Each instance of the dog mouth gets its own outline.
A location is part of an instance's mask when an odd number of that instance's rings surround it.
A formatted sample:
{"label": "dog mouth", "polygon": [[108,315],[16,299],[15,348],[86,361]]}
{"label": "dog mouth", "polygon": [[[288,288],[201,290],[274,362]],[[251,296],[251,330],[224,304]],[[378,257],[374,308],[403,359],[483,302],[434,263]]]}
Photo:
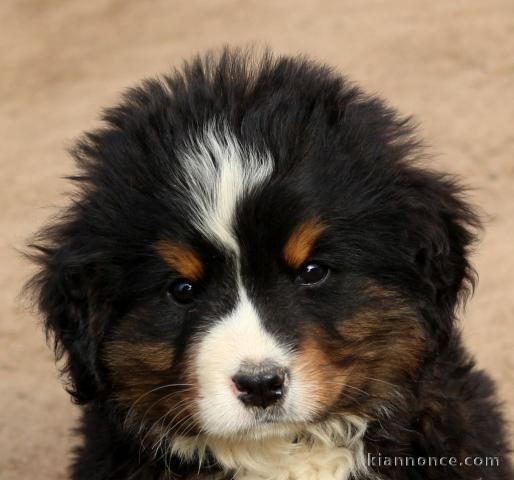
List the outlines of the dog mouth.
{"label": "dog mouth", "polygon": [[235,434],[252,436],[257,435],[275,432],[280,432],[283,430],[289,431],[298,429],[307,424],[299,419],[298,420],[292,419],[282,407],[277,405],[278,406],[269,407],[265,409],[252,408],[249,413],[253,416],[249,424],[242,426]]}
{"label": "dog mouth", "polygon": [[208,434],[207,437],[223,441],[236,442],[260,441],[284,438],[290,438],[292,441],[304,431],[309,428],[310,424],[305,422],[289,420],[286,416],[276,412],[266,411],[256,412],[252,422],[240,426],[236,429],[228,432]]}
{"label": "dog mouth", "polygon": [[224,428],[213,431],[204,428],[208,435],[216,438],[246,441],[248,440],[255,441],[284,437],[292,438],[309,428],[315,426],[325,416],[306,417],[296,414],[294,407],[290,403],[288,397],[282,399],[277,403],[268,406],[264,408],[260,406],[246,406],[240,402],[241,410],[234,410],[233,415],[225,417]]}

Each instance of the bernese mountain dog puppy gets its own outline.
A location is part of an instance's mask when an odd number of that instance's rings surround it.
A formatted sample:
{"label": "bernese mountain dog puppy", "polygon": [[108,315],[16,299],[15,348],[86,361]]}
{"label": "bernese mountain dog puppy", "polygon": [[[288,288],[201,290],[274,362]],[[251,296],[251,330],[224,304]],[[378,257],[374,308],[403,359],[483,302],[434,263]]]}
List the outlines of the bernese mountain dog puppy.
{"label": "bernese mountain dog puppy", "polygon": [[511,479],[506,432],[491,380],[475,366],[463,347],[455,314],[474,284],[474,272],[467,258],[481,224],[455,179],[420,166],[423,151],[410,122],[330,69],[307,60],[227,49],[194,59],[181,70],[128,91],[119,105],[104,112],[104,127],[84,135],[73,151],[79,170],[72,178],[78,187],[68,208],[36,237],[30,253],[40,268],[30,284],[58,357],[64,355],[70,394],[82,406],[81,443],[70,474],[74,480],[155,479],[319,480],[372,479]]}

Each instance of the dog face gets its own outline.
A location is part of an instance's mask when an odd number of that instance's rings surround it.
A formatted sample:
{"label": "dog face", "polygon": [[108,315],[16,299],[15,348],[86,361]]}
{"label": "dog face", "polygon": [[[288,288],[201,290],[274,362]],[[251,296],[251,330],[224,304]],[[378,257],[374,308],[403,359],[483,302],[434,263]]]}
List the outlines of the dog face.
{"label": "dog face", "polygon": [[326,69],[300,60],[264,58],[252,67],[249,59],[226,51],[220,58],[198,59],[181,74],[131,91],[122,105],[107,112],[108,127],[86,136],[74,152],[81,169],[78,198],[59,222],[41,235],[39,260],[44,266],[34,282],[49,328],[55,332],[59,348],[66,352],[75,396],[79,401],[102,400],[114,406],[125,426],[144,440],[158,444],[163,438],[194,437],[260,439],[301,432],[312,425],[347,418],[374,419],[397,408],[421,369],[424,360],[447,338],[459,292],[471,277],[465,255],[472,238],[469,227],[477,223],[453,182],[411,164],[417,148],[409,126],[376,99],[368,98]]}
{"label": "dog face", "polygon": [[354,257],[355,266],[339,259],[358,255],[345,244],[338,225],[341,210],[325,200],[323,191],[314,193],[299,183],[303,175],[320,185],[331,188],[327,181],[316,182],[315,164],[292,168],[285,179],[276,172],[272,154],[241,143],[226,125],[208,124],[198,137],[178,150],[177,159],[181,169],[174,178],[176,185],[172,195],[185,199],[179,210],[184,219],[171,221],[156,229],[148,256],[154,263],[145,268],[151,273],[162,272],[162,278],[153,280],[143,273],[145,287],[150,293],[146,302],[138,288],[133,291],[134,304],[105,341],[101,355],[111,383],[113,396],[127,408],[132,406],[131,421],[160,421],[177,434],[205,432],[214,436],[263,435],[317,421],[333,414],[366,414],[363,404],[382,407],[383,387],[410,379],[423,354],[424,333],[416,312],[402,295],[365,272]]}

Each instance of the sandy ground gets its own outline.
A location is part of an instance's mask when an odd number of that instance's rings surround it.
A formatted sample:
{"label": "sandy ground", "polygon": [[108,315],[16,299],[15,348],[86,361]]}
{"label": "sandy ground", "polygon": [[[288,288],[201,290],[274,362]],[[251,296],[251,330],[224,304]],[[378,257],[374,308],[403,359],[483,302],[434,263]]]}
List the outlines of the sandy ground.
{"label": "sandy ground", "polygon": [[2,0],[0,7],[0,324],[0,479],[63,479],[74,439],[70,431],[78,413],[58,383],[52,357],[46,346],[37,320],[27,312],[16,298],[31,269],[16,252],[29,235],[64,202],[63,193],[69,186],[60,178],[74,168],[65,150],[82,130],[95,126],[100,109],[116,100],[120,91],[145,76],[162,73],[193,53],[225,44],[268,44],[280,53],[305,52],[337,66],[370,91],[377,92],[402,111],[417,116],[422,134],[433,147],[435,165],[460,175],[476,189],[472,198],[489,216],[487,230],[475,261],[481,279],[479,289],[468,307],[463,327],[467,343],[479,362],[496,379],[510,419],[514,419],[514,8],[513,0],[414,1],[346,0],[315,1],[211,0],[205,2],[97,0],[82,1],[48,0]]}

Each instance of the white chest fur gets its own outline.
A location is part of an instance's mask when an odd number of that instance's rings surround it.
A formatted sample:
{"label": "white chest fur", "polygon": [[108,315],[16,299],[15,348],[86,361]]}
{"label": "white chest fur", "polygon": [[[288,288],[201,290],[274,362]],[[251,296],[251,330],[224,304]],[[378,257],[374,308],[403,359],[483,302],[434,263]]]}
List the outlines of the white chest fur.
{"label": "white chest fur", "polygon": [[241,468],[233,477],[238,480],[344,480],[349,478],[351,472],[356,469],[356,463],[355,452],[348,448],[343,447],[309,446],[302,444],[294,444],[285,450],[268,451],[265,455],[247,457],[248,462],[241,463]]}
{"label": "white chest fur", "polygon": [[367,426],[361,419],[351,418],[343,420],[333,421],[309,427],[300,433],[255,440],[235,440],[204,438],[176,438],[170,446],[170,452],[188,459],[199,458],[201,462],[208,450],[229,475],[236,480],[347,480],[352,472],[362,472],[366,469],[362,437]]}

